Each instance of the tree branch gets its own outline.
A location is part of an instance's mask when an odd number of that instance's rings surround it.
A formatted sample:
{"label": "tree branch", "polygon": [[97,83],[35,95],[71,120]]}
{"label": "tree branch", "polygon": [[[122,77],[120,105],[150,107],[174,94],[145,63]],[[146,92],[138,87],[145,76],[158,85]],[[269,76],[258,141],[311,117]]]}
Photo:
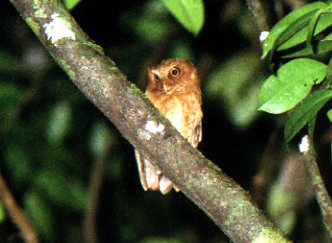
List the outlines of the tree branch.
{"label": "tree branch", "polygon": [[253,16],[253,19],[257,27],[260,32],[267,31],[269,31],[269,26],[267,22],[266,11],[264,11],[262,4],[260,0],[246,0],[248,7]]}
{"label": "tree branch", "polygon": [[[121,133],[142,155],[160,168],[168,178],[172,180],[183,193],[197,205],[235,242],[251,242],[255,240],[262,242],[287,242],[275,227],[259,210],[245,191],[219,168],[191,146],[166,119],[161,116],[158,111],[134,84],[130,83],[115,65],[115,63],[104,55],[102,49],[88,38],[59,1],[23,0],[11,0],[12,3],[52,56],[71,78],[76,85],[113,123]],[[157,129],[151,129],[151,124],[154,124]]]}
{"label": "tree branch", "polygon": [[87,200],[87,208],[85,212],[85,218],[83,228],[84,239],[86,243],[98,243],[97,230],[97,223],[96,225],[98,207],[99,197],[101,190],[103,180],[104,172],[104,162],[105,157],[93,162],[93,168],[90,179]]}
{"label": "tree branch", "polygon": [[309,136],[304,136],[302,140],[301,144],[306,143],[308,146],[308,148],[304,150],[300,147],[300,151],[304,153],[305,165],[309,174],[315,193],[315,196],[321,210],[323,216],[323,220],[327,230],[328,230],[330,238],[332,238],[332,202],[327,190],[322,179],[316,159],[312,146],[310,142]]}
{"label": "tree branch", "polygon": [[97,230],[97,225],[96,221],[97,219],[98,207],[100,196],[104,175],[105,164],[106,158],[112,148],[110,140],[105,145],[102,152],[99,157],[93,163],[93,167],[89,184],[87,199],[84,224],[83,225],[83,229],[84,239],[86,243],[98,243]]}
{"label": "tree branch", "polygon": [[35,243],[39,242],[37,233],[35,230],[34,226],[26,216],[24,212],[19,206],[15,200],[8,187],[2,175],[0,173],[0,199],[7,211],[9,215],[12,220],[16,225],[21,232],[22,236],[25,242],[30,243]]}

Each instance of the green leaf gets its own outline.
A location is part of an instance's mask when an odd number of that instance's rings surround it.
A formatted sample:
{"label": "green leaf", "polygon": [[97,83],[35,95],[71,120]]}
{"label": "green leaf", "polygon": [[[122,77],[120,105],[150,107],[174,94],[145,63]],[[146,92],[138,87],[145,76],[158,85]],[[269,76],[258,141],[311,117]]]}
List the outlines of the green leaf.
{"label": "green leaf", "polygon": [[93,126],[90,137],[90,146],[89,146],[93,154],[96,158],[96,159],[100,159],[104,154],[106,149],[110,146],[112,135],[108,125],[104,123],[99,121]]}
{"label": "green leaf", "polygon": [[[316,121],[316,116],[315,116],[309,121],[308,122],[308,133],[310,144],[314,145],[314,136]],[[316,153],[315,150],[314,146],[311,146],[311,152]]]}
{"label": "green leaf", "polygon": [[314,117],[309,121],[308,122],[308,134],[310,139],[310,143],[313,144],[314,144],[313,137],[314,139],[314,130],[316,123],[316,117]]}
{"label": "green leaf", "polygon": [[204,22],[204,8],[203,1],[201,0],[162,0],[168,9],[179,22],[189,31],[196,35],[198,34],[202,27]]}
{"label": "green leaf", "polygon": [[17,106],[22,100],[24,98],[25,90],[18,86],[12,82],[8,81],[8,82],[2,79],[0,82],[0,91],[1,89],[0,96],[0,120],[1,126],[8,126],[8,122],[11,123],[12,119],[15,114],[16,110],[15,110]]}
{"label": "green leaf", "polygon": [[327,116],[331,123],[332,123],[332,109],[331,109],[327,112]]}
{"label": "green leaf", "polygon": [[4,48],[1,48],[0,51],[0,72],[8,73],[14,73],[17,75],[21,70],[22,72],[22,62],[12,53]]}
{"label": "green leaf", "polygon": [[29,153],[25,151],[22,147],[16,144],[9,144],[4,154],[4,156],[3,163],[6,164],[10,177],[14,186],[18,187],[25,186],[31,179],[34,172],[33,163],[30,158]]}
{"label": "green leaf", "polygon": [[277,46],[285,41],[295,33],[308,24],[311,18],[317,10],[328,7],[327,3],[321,2],[313,2],[315,3],[308,4],[299,9],[292,12],[279,21],[272,29],[267,39],[264,41],[262,58],[265,58],[269,52],[273,51]]}
{"label": "green leaf", "polygon": [[68,10],[72,10],[81,0],[63,0],[65,6]]}
{"label": "green leaf", "polygon": [[194,60],[195,58],[190,44],[181,39],[174,41],[174,44],[172,44],[172,49],[169,50],[169,56],[172,57],[184,58],[190,60]]}
{"label": "green leaf", "polygon": [[[322,14],[326,13],[326,11],[325,9],[321,9],[317,11],[316,11],[315,15],[311,18],[310,22],[307,28],[304,29],[308,29],[308,31],[306,41],[306,45],[309,49],[314,55],[314,50],[313,43],[312,43],[315,32],[318,28],[318,21],[319,21]],[[331,25],[332,15],[327,14],[329,15],[326,16],[331,16],[331,21],[330,19],[327,23],[327,27]]]}
{"label": "green leaf", "polygon": [[317,113],[332,97],[332,90],[318,90],[313,92],[301,103],[301,105],[296,108],[287,121],[285,126],[284,137],[286,142],[288,142],[307,124]]}
{"label": "green leaf", "polygon": [[0,223],[3,223],[6,218],[6,211],[3,204],[2,203],[1,201],[0,206]]}
{"label": "green leaf", "polygon": [[254,51],[247,51],[245,52],[239,52],[229,57],[221,65],[210,71],[205,80],[204,91],[210,99],[215,99],[222,103],[229,118],[233,125],[239,128],[243,128],[249,126],[255,119],[260,112],[257,112],[258,102],[257,98],[260,92],[261,84],[266,78],[265,73],[260,71],[262,68],[260,59]]}
{"label": "green leaf", "polygon": [[0,86],[0,91],[1,89],[0,96],[0,103],[6,103],[3,101],[9,102],[13,102],[19,100],[24,94],[24,90],[13,83],[9,82],[5,82],[2,80],[1,79]]}
{"label": "green leaf", "polygon": [[35,175],[34,182],[38,189],[42,191],[47,195],[50,200],[59,206],[66,207],[76,212],[83,212],[85,205],[85,201],[86,191],[82,181],[78,178],[72,175],[70,176],[62,174],[57,171],[52,171],[47,170],[41,171]]}
{"label": "green leaf", "polygon": [[49,141],[52,142],[59,142],[63,140],[69,129],[71,120],[71,108],[68,102],[61,102],[63,103],[56,104],[56,105],[51,112],[50,117],[50,119],[47,130],[47,136]]}
{"label": "green leaf", "polygon": [[320,41],[319,42],[317,48],[318,49],[317,52],[319,54],[324,52],[331,51],[332,49],[332,33],[330,34]]}
{"label": "green leaf", "polygon": [[[315,49],[316,49],[315,52],[317,54],[321,54],[325,52],[330,52],[332,49],[332,33],[331,33],[323,39],[317,42]],[[312,54],[312,51],[306,45],[304,48],[299,50],[292,53],[287,53],[286,55],[282,55],[282,58],[291,58],[308,56]]]}
{"label": "green leaf", "polygon": [[260,92],[259,101],[259,110],[275,114],[279,114],[288,111],[294,107],[308,95],[313,85],[321,82],[325,78],[327,71],[326,65],[314,60],[306,58],[298,58],[287,63],[278,70],[277,76],[271,75],[265,82]]}
{"label": "green leaf", "polygon": [[[280,45],[277,49],[277,51],[282,51],[296,46],[300,44],[302,44],[307,40],[305,39],[311,38],[320,34],[325,30],[332,26],[332,12],[325,13],[321,13],[325,10],[318,10],[313,16],[311,20],[310,19],[311,28],[311,30],[309,26],[306,26],[299,31],[293,34],[289,39],[282,43],[280,43]],[[322,39],[324,38],[319,38]]]}
{"label": "green leaf", "polygon": [[133,18],[131,11],[125,11],[121,14],[120,18],[120,22],[124,23],[129,29],[133,29],[136,34],[142,39],[146,41],[149,41],[153,43],[158,43],[162,40],[168,36],[171,30],[169,21],[167,21],[167,17],[169,12],[161,1],[148,1],[145,5],[144,10],[141,14]]}
{"label": "green leaf", "polygon": [[48,243],[49,242],[54,242],[55,238],[55,231],[54,233],[56,219],[54,214],[52,216],[52,211],[45,199],[42,198],[39,193],[34,192],[30,191],[25,194],[24,199],[25,208],[29,215],[33,221],[33,223],[37,226],[38,230]]}

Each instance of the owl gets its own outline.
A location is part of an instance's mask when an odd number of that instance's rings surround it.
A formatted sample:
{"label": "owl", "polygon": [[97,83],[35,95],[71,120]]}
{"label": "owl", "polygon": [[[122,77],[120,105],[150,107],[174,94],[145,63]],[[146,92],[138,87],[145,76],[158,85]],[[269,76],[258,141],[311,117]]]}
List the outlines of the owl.
{"label": "owl", "polygon": [[[201,108],[202,104],[200,81],[197,70],[191,62],[185,59],[177,58],[171,58],[163,61],[157,66],[148,69],[148,84],[145,94],[160,111],[190,144],[195,148],[197,147],[202,138],[202,123],[203,113]],[[171,180],[166,177],[161,170],[142,157],[136,149],[135,154],[137,162],[140,179],[142,186],[145,191],[150,190],[158,190],[163,194],[167,194],[173,187],[178,192],[178,188],[173,184]]]}

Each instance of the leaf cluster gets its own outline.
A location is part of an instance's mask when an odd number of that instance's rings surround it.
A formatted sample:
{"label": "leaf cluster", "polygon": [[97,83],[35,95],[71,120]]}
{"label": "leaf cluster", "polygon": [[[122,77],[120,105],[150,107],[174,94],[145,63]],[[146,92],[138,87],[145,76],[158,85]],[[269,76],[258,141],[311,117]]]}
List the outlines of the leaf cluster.
{"label": "leaf cluster", "polygon": [[[263,51],[262,58],[267,60],[272,70],[276,69],[275,73],[271,75],[264,83],[260,92],[259,102],[260,102],[259,110],[275,114],[283,113],[288,111],[292,111],[286,123],[284,136],[287,143],[308,123],[313,122],[318,112],[332,98],[331,81],[331,76],[332,68],[331,64],[332,38],[332,6],[323,2],[314,2],[292,12],[279,21],[271,30],[267,38],[263,44]],[[313,130],[310,130],[309,134],[313,134]],[[311,129],[315,126],[310,126]]]}

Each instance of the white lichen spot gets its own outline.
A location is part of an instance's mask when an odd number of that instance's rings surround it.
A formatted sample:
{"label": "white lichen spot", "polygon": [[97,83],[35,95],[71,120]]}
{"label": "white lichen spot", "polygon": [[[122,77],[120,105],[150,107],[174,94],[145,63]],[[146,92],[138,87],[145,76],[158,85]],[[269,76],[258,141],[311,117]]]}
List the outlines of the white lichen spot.
{"label": "white lichen spot", "polygon": [[64,38],[68,38],[74,40],[76,39],[75,33],[71,30],[70,24],[67,21],[60,17],[60,15],[56,13],[54,13],[50,16],[52,20],[48,23],[46,23],[42,26],[45,28],[45,33],[47,37],[47,39],[51,41],[56,46],[56,42]]}
{"label": "white lichen spot", "polygon": [[269,31],[263,31],[260,33],[259,40],[261,42],[262,42],[268,37],[269,33]]}
{"label": "white lichen spot", "polygon": [[150,140],[151,138],[151,134],[147,133],[146,135],[145,133],[145,140]]}
{"label": "white lichen spot", "polygon": [[148,120],[145,126],[145,128],[146,130],[153,134],[159,133],[163,133],[165,128],[163,124],[157,124],[157,122]]}
{"label": "white lichen spot", "polygon": [[146,140],[150,140],[152,136],[150,135],[152,134],[144,129],[138,129],[138,135],[140,139]]}
{"label": "white lichen spot", "polygon": [[299,151],[303,154],[304,154],[309,151],[310,144],[309,137],[310,136],[306,135],[302,138],[300,145],[299,143]]}

